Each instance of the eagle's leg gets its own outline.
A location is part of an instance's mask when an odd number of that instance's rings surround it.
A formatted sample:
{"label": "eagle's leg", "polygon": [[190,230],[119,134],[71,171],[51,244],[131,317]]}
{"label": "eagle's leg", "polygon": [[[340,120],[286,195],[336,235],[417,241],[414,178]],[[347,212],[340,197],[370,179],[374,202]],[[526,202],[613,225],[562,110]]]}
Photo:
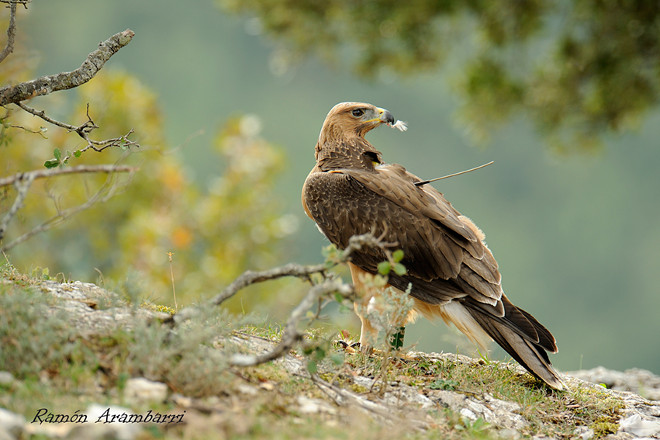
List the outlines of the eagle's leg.
{"label": "eagle's leg", "polygon": [[371,353],[378,337],[378,330],[363,313],[366,313],[368,301],[363,304],[361,300],[354,302],[354,310],[361,322],[360,336],[358,345],[363,353]]}
{"label": "eagle's leg", "polygon": [[351,263],[348,263],[357,297],[354,303],[354,309],[361,322],[360,338],[359,340],[361,351],[369,353],[372,349],[377,340],[379,331],[370,321],[366,315],[369,303],[374,296],[378,295],[379,290],[376,286],[367,285],[364,281],[369,274]]}
{"label": "eagle's leg", "polygon": [[[361,322],[361,330],[359,342],[362,351],[367,353],[371,352],[373,345],[378,341],[379,330],[382,325],[374,325],[366,315],[368,310],[375,311],[369,308],[374,298],[380,296],[383,288],[369,285],[364,282],[367,273],[353,264],[349,263],[354,286],[357,294],[357,298],[354,304],[354,309]],[[388,342],[393,349],[397,350],[402,347],[405,333],[405,325],[410,322],[414,321],[415,312],[411,312],[407,316],[401,317],[394,322],[388,324],[397,330],[390,337]]]}

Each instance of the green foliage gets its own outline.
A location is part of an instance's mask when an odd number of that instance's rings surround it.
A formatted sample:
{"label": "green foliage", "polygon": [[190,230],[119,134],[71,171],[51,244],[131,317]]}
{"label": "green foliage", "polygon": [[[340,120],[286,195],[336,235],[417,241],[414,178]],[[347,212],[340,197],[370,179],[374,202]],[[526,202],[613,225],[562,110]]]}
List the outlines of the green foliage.
{"label": "green foliage", "polygon": [[404,254],[402,250],[398,249],[392,253],[391,261],[384,261],[378,264],[377,269],[379,274],[385,276],[389,275],[391,271],[398,275],[406,275],[406,269],[404,265],[399,262],[403,259]]}
{"label": "green foliage", "polygon": [[55,148],[54,153],[54,158],[48,160],[44,162],[44,167],[47,168],[54,168],[61,165],[63,165],[66,163],[61,161],[61,152],[59,148]]}
{"label": "green foliage", "polygon": [[333,62],[340,57],[350,59],[358,74],[371,78],[379,73],[409,75],[435,70],[445,62],[452,49],[461,66],[457,87],[466,100],[461,116],[479,138],[485,138],[490,128],[518,111],[532,116],[554,147],[569,150],[583,150],[595,147],[604,132],[629,129],[635,126],[639,117],[658,104],[660,97],[660,5],[657,1],[628,2],[571,2],[555,3],[532,0],[512,3],[499,0],[470,2],[421,0],[412,2],[331,0],[324,2],[301,2],[294,0],[220,0],[228,10],[258,17],[264,30],[279,40],[286,49],[298,55],[320,53]]}
{"label": "green foliage", "polygon": [[451,380],[437,379],[429,385],[430,390],[431,389],[438,390],[455,390],[459,384],[456,380]]}
{"label": "green foliage", "polygon": [[[56,300],[36,290],[39,281],[17,276],[5,271],[1,278],[12,281],[0,284],[0,365],[21,381],[37,381],[44,375],[54,378],[53,386],[61,390],[96,388],[100,384],[121,390],[129,377],[145,377],[167,383],[170,387],[190,396],[216,395],[226,389],[228,378],[232,376],[227,370],[227,358],[238,349],[226,338],[233,329],[255,319],[250,317],[237,320],[223,310],[202,311],[200,318],[171,332],[167,326],[155,324],[136,318],[130,328],[119,327],[104,334],[83,334],[77,325],[71,325],[69,312],[56,305]],[[25,403],[44,406],[44,396],[37,396],[37,401]],[[27,286],[19,285],[22,279]]]}
{"label": "green foliage", "polygon": [[57,369],[60,361],[74,351],[80,348],[80,342],[70,342],[72,331],[61,313],[53,312],[50,319],[42,318],[53,303],[43,298],[42,294],[34,292],[30,289],[18,290],[8,288],[4,285],[0,284],[0,356],[0,363],[3,369],[10,371],[20,377],[29,377],[36,378],[42,370]]}

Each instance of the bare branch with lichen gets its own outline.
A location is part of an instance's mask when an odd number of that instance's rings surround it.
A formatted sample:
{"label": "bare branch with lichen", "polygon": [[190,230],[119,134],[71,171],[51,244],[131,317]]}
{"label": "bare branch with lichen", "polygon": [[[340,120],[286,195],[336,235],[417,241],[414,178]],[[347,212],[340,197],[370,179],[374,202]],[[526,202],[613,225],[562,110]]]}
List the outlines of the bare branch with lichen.
{"label": "bare branch with lichen", "polygon": [[340,263],[349,261],[351,254],[365,246],[381,248],[387,252],[387,248],[391,247],[393,244],[382,241],[383,237],[375,237],[372,232],[367,234],[357,235],[350,238],[347,248],[341,251],[336,261],[331,262],[331,265],[323,264],[311,266],[303,266],[295,264],[290,264],[269,270],[260,272],[246,271],[219,294],[210,301],[210,304],[216,306],[221,304],[249,285],[269,280],[290,276],[307,279],[313,274],[319,273],[324,274],[330,268]]}
{"label": "bare branch with lichen", "polygon": [[0,179],[0,187],[14,184],[18,181],[25,180],[28,178],[37,179],[69,174],[103,173],[128,172],[135,172],[139,170],[139,168],[130,166],[120,165],[83,165],[75,167],[37,170],[28,172],[18,173],[14,175]]}
{"label": "bare branch with lichen", "polygon": [[45,76],[29,81],[0,89],[0,105],[15,103],[38,96],[46,95],[56,91],[66,90],[77,87],[87,82],[94,77],[107,61],[119,50],[130,42],[134,35],[132,30],[128,29],[112,36],[99,44],[99,48],[89,54],[80,67],[74,71]]}
{"label": "bare branch with lichen", "polygon": [[[335,293],[339,294],[342,298],[351,298],[354,293],[353,287],[335,276],[330,275],[326,272],[335,266],[350,261],[351,254],[365,247],[375,247],[383,250],[390,260],[392,255],[389,251],[395,244],[383,241],[385,233],[378,237],[372,232],[366,234],[356,235],[350,238],[348,246],[327,263],[323,264],[305,266],[292,263],[272,269],[258,272],[246,271],[236,279],[219,294],[210,300],[206,305],[211,307],[220,305],[246,287],[256,283],[292,276],[306,280],[313,284],[303,299],[290,314],[280,342],[273,350],[259,355],[236,355],[230,359],[230,366],[255,366],[278,358],[285,354],[303,339],[303,333],[298,330],[298,326],[305,316],[307,312],[325,296]],[[165,322],[175,325],[193,318],[199,314],[199,307],[188,307],[175,314]],[[320,274],[324,278],[314,285],[312,278],[313,274]]]}
{"label": "bare branch with lichen", "polygon": [[2,3],[7,3],[10,10],[10,14],[9,23],[7,30],[7,40],[6,44],[4,48],[0,53],[0,63],[4,61],[8,55],[12,53],[14,49],[14,44],[16,32],[16,12],[17,4],[22,4],[26,9],[27,7],[28,0],[3,0]]}
{"label": "bare branch with lichen", "polygon": [[[139,147],[138,143],[129,139],[129,135],[133,134],[133,129],[129,130],[125,135],[114,138],[106,139],[101,141],[90,139],[89,135],[94,129],[99,128],[90,117],[89,112],[89,104],[87,104],[86,114],[87,120],[83,124],[76,126],[59,121],[52,118],[45,114],[45,111],[39,111],[26,105],[21,102],[15,104],[25,111],[44,120],[45,121],[59,127],[76,133],[87,142],[87,146],[78,150],[78,155],[92,148],[95,152],[101,152],[108,148],[117,147],[128,147],[135,146]],[[70,153],[61,159],[64,164],[70,157]]]}
{"label": "bare branch with lichen", "polygon": [[339,293],[342,297],[349,298],[353,293],[353,287],[344,283],[338,278],[328,279],[321,283],[311,287],[307,294],[290,315],[286,325],[284,329],[280,343],[270,351],[259,355],[253,355],[237,354],[231,357],[228,363],[232,366],[244,367],[257,365],[274,360],[284,355],[296,345],[303,338],[303,334],[298,328],[299,324],[305,316],[306,312],[317,303],[319,299],[326,295],[333,293]]}
{"label": "bare branch with lichen", "polygon": [[29,175],[23,175],[13,181],[16,188],[17,194],[13,204],[10,209],[5,215],[0,222],[0,242],[4,238],[4,234],[11,220],[21,208],[23,206],[23,202],[31,185],[36,176],[28,174]]}
{"label": "bare branch with lichen", "polygon": [[[53,169],[53,167],[66,164],[72,154],[78,157],[86,150],[91,149],[99,152],[112,147],[140,146],[129,138],[133,130],[122,136],[100,141],[90,139],[89,134],[98,127],[89,115],[89,105],[87,105],[87,121],[78,126],[64,123],[47,116],[44,111],[39,111],[22,103],[22,101],[54,92],[78,87],[92,79],[112,56],[131,41],[134,35],[132,30],[128,29],[112,36],[99,44],[98,48],[89,54],[77,70],[42,77],[15,85],[9,85],[0,89],[0,105],[15,104],[25,111],[53,125],[75,132],[88,143],[85,147],[62,157],[59,149],[55,149],[55,158],[43,164],[49,169],[20,173],[0,179],[0,188],[12,184],[16,187],[16,197],[10,209],[0,220],[0,242],[4,239],[5,232],[9,224],[21,208],[32,182],[36,179],[67,174],[133,172],[138,168],[112,165],[86,166]],[[109,177],[105,184],[83,204],[67,210],[58,210],[56,215],[10,243],[3,246],[0,250],[6,251],[39,233],[49,229],[75,214],[90,207],[99,201],[105,201],[115,192],[116,186]],[[10,15],[5,48],[0,53],[0,63],[13,51],[16,31],[16,11],[18,3],[24,6],[31,0],[0,0],[9,6]],[[30,131],[21,126],[6,124],[4,120],[9,116],[9,109],[2,119],[3,130],[7,127],[21,128]]]}
{"label": "bare branch with lichen", "polygon": [[[104,172],[110,174],[110,176],[97,192],[90,197],[85,203],[65,210],[58,210],[58,213],[44,222],[0,248],[0,253],[5,252],[22,243],[35,235],[53,228],[67,219],[91,207],[95,204],[104,202],[113,197],[118,186],[110,181],[115,172],[133,172],[138,169],[134,167],[107,165],[101,165],[99,166],[84,166],[68,169],[63,169],[39,170],[28,173],[22,173],[22,177],[17,181],[32,183],[33,179],[65,174],[93,172]],[[12,214],[11,210],[5,217],[0,225],[0,239],[1,241],[5,229],[11,218],[9,214],[15,215],[20,207],[19,205]],[[17,201],[19,197],[24,198],[30,184],[27,184],[21,196],[21,189],[14,204],[17,205]],[[22,199],[18,203],[22,203]]]}
{"label": "bare branch with lichen", "polygon": [[[292,263],[265,271],[245,271],[220,293],[203,306],[218,306],[236,294],[241,290],[253,284],[285,277],[297,277],[311,282],[311,275],[320,274],[325,278],[328,270],[337,265],[349,261],[352,253],[363,248],[364,246],[381,248],[389,255],[389,249],[395,244],[382,241],[384,236],[376,237],[372,232],[365,234],[352,236],[346,249],[339,251],[336,258],[324,264],[312,265],[301,265]],[[167,322],[180,323],[193,318],[199,311],[197,307],[187,307],[172,316]]]}

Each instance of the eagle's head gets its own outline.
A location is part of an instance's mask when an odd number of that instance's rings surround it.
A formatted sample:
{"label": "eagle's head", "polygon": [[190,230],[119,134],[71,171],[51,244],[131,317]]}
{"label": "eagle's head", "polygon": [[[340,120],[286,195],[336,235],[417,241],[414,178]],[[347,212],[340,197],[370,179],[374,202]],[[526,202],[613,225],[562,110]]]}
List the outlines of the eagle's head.
{"label": "eagle's head", "polygon": [[351,102],[344,102],[336,105],[332,108],[326,117],[321,132],[321,137],[327,136],[332,137],[339,135],[343,137],[350,136],[355,136],[364,137],[367,132],[382,124],[386,124],[401,129],[403,123],[398,121],[399,126],[396,126],[394,116],[387,110],[367,103]]}

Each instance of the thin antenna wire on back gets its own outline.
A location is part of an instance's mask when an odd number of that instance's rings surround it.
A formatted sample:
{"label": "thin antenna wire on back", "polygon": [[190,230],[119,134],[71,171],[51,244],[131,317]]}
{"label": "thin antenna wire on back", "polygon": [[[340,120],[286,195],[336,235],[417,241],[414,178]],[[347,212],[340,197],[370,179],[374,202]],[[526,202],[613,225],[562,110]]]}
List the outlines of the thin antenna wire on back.
{"label": "thin antenna wire on back", "polygon": [[489,162],[481,165],[470,169],[455,173],[436,178],[428,180],[417,182],[414,183],[415,186],[421,186],[429,183],[448,178],[456,176],[477,170],[485,167],[490,165],[494,163],[494,160]]}

